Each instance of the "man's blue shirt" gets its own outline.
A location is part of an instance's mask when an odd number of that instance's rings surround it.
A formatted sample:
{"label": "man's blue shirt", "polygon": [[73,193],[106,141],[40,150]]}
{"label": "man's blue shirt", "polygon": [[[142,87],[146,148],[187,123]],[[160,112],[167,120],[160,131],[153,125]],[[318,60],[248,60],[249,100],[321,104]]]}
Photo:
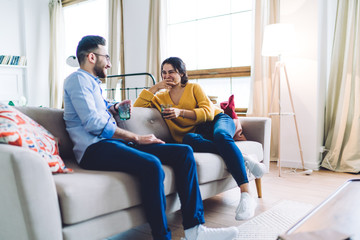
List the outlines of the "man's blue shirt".
{"label": "man's blue shirt", "polygon": [[86,71],[81,69],[68,76],[64,83],[64,118],[67,130],[74,145],[74,151],[76,159],[80,163],[82,157],[88,146],[101,140],[107,138],[112,138],[115,132],[116,124],[112,115],[108,110],[111,105],[110,105],[103,99],[100,86],[101,81]]}

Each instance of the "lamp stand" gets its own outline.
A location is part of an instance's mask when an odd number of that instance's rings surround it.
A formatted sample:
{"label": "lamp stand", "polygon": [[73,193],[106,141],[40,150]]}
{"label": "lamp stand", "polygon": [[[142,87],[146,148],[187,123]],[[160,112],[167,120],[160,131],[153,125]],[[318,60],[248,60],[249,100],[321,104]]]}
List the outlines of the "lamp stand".
{"label": "lamp stand", "polygon": [[[303,170],[305,170],[304,164],[303,155],[300,138],[298,128],[295,111],[291,92],[290,86],[286,69],[285,64],[285,63],[281,61],[277,61],[276,63],[275,70],[272,77],[273,84],[272,87],[271,101],[269,111],[270,111],[269,116],[271,117],[275,116],[279,116],[279,125],[278,132],[279,136],[278,151],[278,160],[279,178],[281,175],[281,171],[280,150],[280,136],[281,116],[293,116],[293,118],[295,125],[297,136],[298,144]],[[281,73],[282,69],[284,72],[288,91],[292,109],[292,112],[282,112],[281,110],[280,97],[280,93]],[[279,112],[271,112],[272,110],[276,85],[278,85],[279,91],[278,106],[279,104]]]}

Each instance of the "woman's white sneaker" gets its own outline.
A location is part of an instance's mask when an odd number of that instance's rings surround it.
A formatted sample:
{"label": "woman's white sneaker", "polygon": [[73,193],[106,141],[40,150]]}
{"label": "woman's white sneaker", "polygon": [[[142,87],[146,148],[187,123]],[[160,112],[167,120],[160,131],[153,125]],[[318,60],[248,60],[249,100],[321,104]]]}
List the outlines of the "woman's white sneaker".
{"label": "woman's white sneaker", "polygon": [[247,155],[243,154],[245,165],[248,169],[252,175],[253,174],[256,178],[261,178],[266,172],[266,168],[264,164],[257,161],[255,155]]}
{"label": "woman's white sneaker", "polygon": [[253,197],[248,193],[247,192],[243,192],[242,194],[241,192],[241,196],[239,204],[236,210],[236,214],[235,219],[239,221],[249,219],[253,217],[255,213],[255,211],[257,204]]}

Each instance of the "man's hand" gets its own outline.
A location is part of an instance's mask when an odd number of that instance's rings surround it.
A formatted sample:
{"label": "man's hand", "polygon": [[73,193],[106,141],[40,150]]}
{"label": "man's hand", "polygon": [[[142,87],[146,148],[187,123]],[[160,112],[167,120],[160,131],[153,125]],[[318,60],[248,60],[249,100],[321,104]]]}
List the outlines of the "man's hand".
{"label": "man's hand", "polygon": [[137,144],[143,145],[147,144],[164,143],[166,143],[165,142],[155,137],[156,136],[152,134],[144,135],[139,135],[121,128],[117,127],[113,136],[111,137],[113,138],[122,139],[129,142],[133,142]]}
{"label": "man's hand", "polygon": [[165,142],[155,137],[155,135],[151,134],[147,135],[139,135],[137,141],[137,143],[142,145],[149,144],[161,143],[165,143]]}
{"label": "man's hand", "polygon": [[115,110],[118,111],[120,105],[129,104],[130,106],[130,114],[131,112],[131,100],[124,100],[124,101],[116,103],[114,106]]}

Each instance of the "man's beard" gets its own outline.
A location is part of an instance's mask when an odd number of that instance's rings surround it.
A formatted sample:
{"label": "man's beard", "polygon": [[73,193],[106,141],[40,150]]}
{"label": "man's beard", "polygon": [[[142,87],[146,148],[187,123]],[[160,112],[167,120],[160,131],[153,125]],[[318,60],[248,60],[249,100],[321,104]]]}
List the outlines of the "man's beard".
{"label": "man's beard", "polygon": [[99,66],[98,64],[95,64],[94,70],[96,74],[97,77],[102,78],[106,78],[107,74],[106,73],[106,69],[104,72],[104,68]]}

